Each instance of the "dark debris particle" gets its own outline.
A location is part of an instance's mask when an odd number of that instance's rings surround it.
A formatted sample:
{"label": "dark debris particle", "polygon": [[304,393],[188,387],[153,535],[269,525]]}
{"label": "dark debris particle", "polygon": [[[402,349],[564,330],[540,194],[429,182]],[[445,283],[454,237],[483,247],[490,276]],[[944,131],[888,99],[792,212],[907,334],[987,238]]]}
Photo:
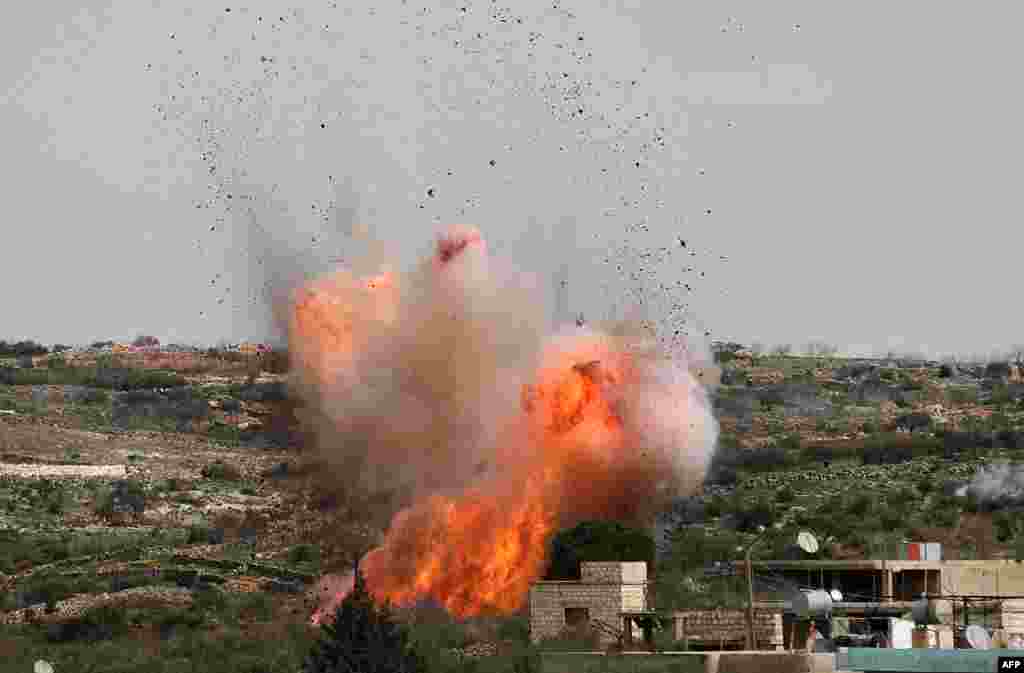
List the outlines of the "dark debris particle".
{"label": "dark debris particle", "polygon": [[426,193],[428,197],[433,197],[435,196],[435,192],[434,188],[428,188]]}
{"label": "dark debris particle", "polygon": [[322,122],[321,121],[320,128],[325,129],[326,127],[326,123]]}
{"label": "dark debris particle", "polygon": [[493,159],[491,159],[488,163],[492,167],[496,165],[496,161]]}

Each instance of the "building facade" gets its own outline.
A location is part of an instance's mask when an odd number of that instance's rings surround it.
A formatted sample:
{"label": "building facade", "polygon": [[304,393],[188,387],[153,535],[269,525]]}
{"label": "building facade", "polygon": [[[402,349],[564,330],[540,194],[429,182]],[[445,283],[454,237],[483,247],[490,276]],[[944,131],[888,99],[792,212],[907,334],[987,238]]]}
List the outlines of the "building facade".
{"label": "building facade", "polygon": [[530,589],[530,624],[531,638],[534,642],[559,636],[576,628],[588,627],[597,632],[602,646],[613,644],[616,640],[614,632],[621,629],[622,613],[644,612],[648,609],[647,596],[647,568],[645,562],[582,562],[580,581],[543,581],[535,583]]}

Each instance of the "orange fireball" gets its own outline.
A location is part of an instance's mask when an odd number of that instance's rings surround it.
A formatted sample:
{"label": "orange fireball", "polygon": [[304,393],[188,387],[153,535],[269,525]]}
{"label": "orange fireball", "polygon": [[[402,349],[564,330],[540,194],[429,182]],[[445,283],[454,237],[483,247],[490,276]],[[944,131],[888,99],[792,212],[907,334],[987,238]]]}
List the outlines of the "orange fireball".
{"label": "orange fireball", "polygon": [[[333,421],[324,428],[323,450],[346,446],[363,447],[365,458],[387,472],[421,475],[412,505],[396,513],[380,545],[366,555],[361,564],[369,592],[378,600],[404,605],[431,598],[456,616],[512,613],[524,605],[531,584],[544,574],[548,541],[558,529],[590,517],[638,523],[646,520],[668,492],[700,483],[718,429],[694,378],[685,368],[636,349],[636,330],[603,335],[586,329],[545,339],[510,284],[495,281],[483,239],[474,228],[455,227],[439,238],[431,259],[403,282],[389,274],[358,281],[342,271],[295,293],[289,330],[301,380],[313,384],[303,393]],[[344,580],[314,617],[318,622],[350,589]],[[535,348],[534,343],[544,346],[517,359],[517,349]],[[501,342],[512,333],[518,341]]]}

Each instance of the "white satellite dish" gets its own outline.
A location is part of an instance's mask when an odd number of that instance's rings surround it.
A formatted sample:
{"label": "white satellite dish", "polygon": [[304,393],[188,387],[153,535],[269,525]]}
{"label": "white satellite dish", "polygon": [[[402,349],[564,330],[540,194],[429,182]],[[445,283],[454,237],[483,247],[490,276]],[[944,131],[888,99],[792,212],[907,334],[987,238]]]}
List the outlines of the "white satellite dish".
{"label": "white satellite dish", "polygon": [[800,531],[797,537],[797,544],[802,550],[809,554],[813,554],[817,552],[819,548],[818,542],[815,536],[811,533],[807,531]]}
{"label": "white satellite dish", "polygon": [[991,648],[991,637],[984,627],[976,625],[970,625],[965,630],[965,638],[972,649],[983,650],[987,650]]}
{"label": "white satellite dish", "polygon": [[828,592],[833,602],[843,602],[843,595],[839,589],[833,589]]}

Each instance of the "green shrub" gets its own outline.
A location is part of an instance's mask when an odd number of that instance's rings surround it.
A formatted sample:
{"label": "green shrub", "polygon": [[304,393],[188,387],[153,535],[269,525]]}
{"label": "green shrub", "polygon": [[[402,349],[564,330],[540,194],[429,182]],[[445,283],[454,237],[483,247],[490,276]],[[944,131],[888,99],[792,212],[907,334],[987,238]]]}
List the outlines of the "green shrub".
{"label": "green shrub", "polygon": [[972,404],[977,402],[978,398],[978,392],[976,388],[971,386],[952,386],[947,389],[947,397],[950,402],[957,404]]}
{"label": "green shrub", "polygon": [[207,435],[215,441],[230,445],[237,445],[241,439],[241,431],[237,428],[239,427],[216,420],[215,420],[210,423]]}
{"label": "green shrub", "polygon": [[782,437],[776,445],[784,449],[799,450],[801,447],[801,440],[799,432],[791,432]]}
{"label": "green shrub", "polygon": [[777,491],[776,496],[776,502],[783,503],[792,503],[795,499],[795,494],[791,487],[785,486]]}
{"label": "green shrub", "polygon": [[526,643],[530,642],[530,625],[529,618],[522,616],[513,616],[501,619],[498,625],[497,634],[499,638],[504,641],[510,641]]}
{"label": "green shrub", "polygon": [[946,528],[951,528],[955,526],[960,516],[960,511],[958,507],[946,507],[933,509],[933,515],[932,519],[935,526]]}
{"label": "green shrub", "polygon": [[864,517],[872,508],[874,501],[870,495],[863,493],[853,497],[848,503],[845,510],[847,514],[856,517]]}
{"label": "green shrub", "polygon": [[227,481],[236,481],[241,479],[241,473],[235,467],[220,460],[214,462],[204,467],[201,472],[202,476],[208,479]]}
{"label": "green shrub", "polygon": [[186,544],[192,545],[195,544],[207,544],[210,538],[211,530],[209,526],[199,525],[191,525],[187,531]]}
{"label": "green shrub", "polygon": [[1021,527],[1017,516],[1004,511],[998,511],[993,514],[993,526],[995,530],[997,540],[1003,544],[1015,538],[1020,532]]}
{"label": "green shrub", "polygon": [[320,560],[320,550],[317,545],[307,544],[299,544],[289,550],[288,555],[289,562],[294,564],[309,563],[314,563]]}

